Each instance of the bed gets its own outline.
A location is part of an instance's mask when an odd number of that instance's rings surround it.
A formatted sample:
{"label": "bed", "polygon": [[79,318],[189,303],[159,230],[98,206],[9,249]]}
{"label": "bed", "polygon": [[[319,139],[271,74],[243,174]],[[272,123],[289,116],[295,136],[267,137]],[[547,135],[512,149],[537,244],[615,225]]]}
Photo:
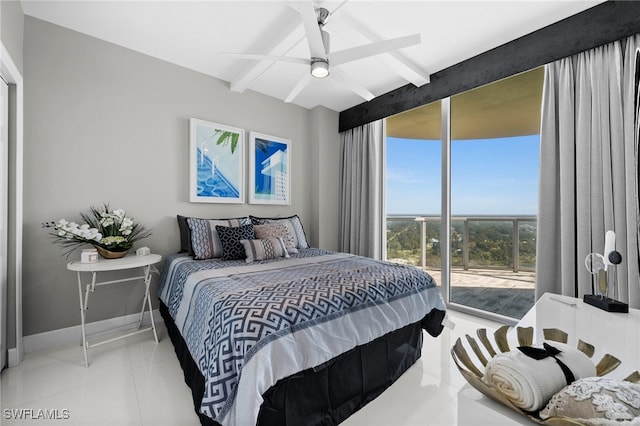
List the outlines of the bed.
{"label": "bed", "polygon": [[298,216],[286,218],[184,219],[180,224],[184,253],[167,256],[159,281],[160,309],[194,399],[194,406],[203,425],[291,425],[338,424],[385,390],[421,356],[423,329],[435,337],[441,332],[445,309],[439,288],[430,276],[417,268],[309,247]]}

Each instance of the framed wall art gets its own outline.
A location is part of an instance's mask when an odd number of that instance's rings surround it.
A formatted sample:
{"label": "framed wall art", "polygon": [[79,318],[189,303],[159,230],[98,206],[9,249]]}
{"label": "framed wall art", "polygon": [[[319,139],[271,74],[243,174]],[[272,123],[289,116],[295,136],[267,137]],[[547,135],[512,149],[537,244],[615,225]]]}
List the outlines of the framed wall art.
{"label": "framed wall art", "polygon": [[291,181],[290,177],[291,151],[291,144],[290,140],[250,131],[249,154],[249,202],[253,204],[274,204],[287,205],[291,204]]}
{"label": "framed wall art", "polygon": [[245,169],[245,130],[202,120],[190,118],[190,201],[208,203],[245,203],[245,182],[244,177]]}

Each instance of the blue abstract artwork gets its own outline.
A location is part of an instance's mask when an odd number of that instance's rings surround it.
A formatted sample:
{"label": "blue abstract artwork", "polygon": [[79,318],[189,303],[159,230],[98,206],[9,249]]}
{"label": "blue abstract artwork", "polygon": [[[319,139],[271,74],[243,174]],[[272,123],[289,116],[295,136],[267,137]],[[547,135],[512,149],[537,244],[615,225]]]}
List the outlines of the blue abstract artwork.
{"label": "blue abstract artwork", "polygon": [[200,120],[191,119],[191,201],[202,202],[244,202],[243,180],[244,148],[244,131]]}
{"label": "blue abstract artwork", "polygon": [[251,197],[250,201],[253,203],[276,204],[289,204],[290,184],[290,142],[287,140],[251,133],[251,153],[252,157],[251,166]]}
{"label": "blue abstract artwork", "polygon": [[197,154],[200,159],[197,165],[197,197],[239,197],[239,191],[232,181],[226,177],[219,166],[215,164],[207,152],[200,148],[197,148]]}

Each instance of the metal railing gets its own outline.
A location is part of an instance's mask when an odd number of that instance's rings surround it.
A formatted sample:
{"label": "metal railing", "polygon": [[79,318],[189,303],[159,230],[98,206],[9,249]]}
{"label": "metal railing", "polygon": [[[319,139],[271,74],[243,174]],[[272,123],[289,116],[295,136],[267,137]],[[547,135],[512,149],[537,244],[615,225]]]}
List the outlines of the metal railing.
{"label": "metal railing", "polygon": [[[537,221],[536,215],[519,215],[509,216],[479,215],[475,216],[452,216],[452,227],[451,250],[452,266],[466,270],[473,268],[481,269],[511,269],[515,272],[535,270],[535,244]],[[405,215],[387,216],[387,258],[404,259],[408,257],[415,260],[417,249],[420,257],[412,263],[427,268],[440,269],[440,216],[430,215],[411,216]],[[415,237],[419,239],[420,244],[416,245]]]}

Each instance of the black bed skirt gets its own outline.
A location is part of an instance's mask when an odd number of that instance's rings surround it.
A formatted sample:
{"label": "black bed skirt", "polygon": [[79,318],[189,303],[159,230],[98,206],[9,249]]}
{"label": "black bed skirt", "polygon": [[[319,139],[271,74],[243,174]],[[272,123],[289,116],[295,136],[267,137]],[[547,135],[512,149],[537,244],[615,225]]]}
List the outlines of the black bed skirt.
{"label": "black bed skirt", "polygon": [[[261,407],[257,425],[262,426],[337,425],[383,392],[420,358],[422,346],[422,328],[435,337],[442,331],[442,322],[445,312],[438,310],[434,310],[420,322],[404,327],[338,356],[316,368],[308,369],[279,381],[263,394],[264,401]],[[191,390],[195,409],[203,426],[220,426],[217,422],[203,415],[198,412],[204,390],[204,378],[192,358],[165,305],[160,301],[160,311],[184,373],[185,381]]]}

